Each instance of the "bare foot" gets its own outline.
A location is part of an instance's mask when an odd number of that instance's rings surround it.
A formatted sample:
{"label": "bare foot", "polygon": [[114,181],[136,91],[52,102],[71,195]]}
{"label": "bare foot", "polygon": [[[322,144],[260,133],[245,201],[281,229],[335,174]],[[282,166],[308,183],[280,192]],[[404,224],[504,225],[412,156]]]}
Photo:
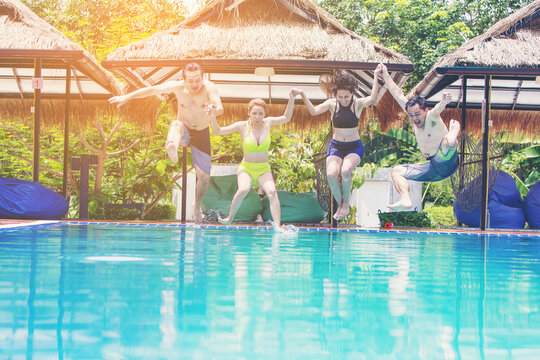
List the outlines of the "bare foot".
{"label": "bare foot", "polygon": [[340,206],[337,210],[333,217],[335,220],[339,220],[344,216],[340,214],[343,212],[342,211],[342,207]]}
{"label": "bare foot", "polygon": [[282,233],[290,230],[288,226],[286,225],[279,225],[273,224],[273,228],[275,232],[277,232]]}
{"label": "bare foot", "polygon": [[231,222],[228,218],[224,218],[218,217],[218,222],[225,225],[230,225],[231,223]]}
{"label": "bare foot", "polygon": [[401,200],[396,203],[391,205],[388,205],[387,207],[395,211],[406,211],[411,209],[412,205],[411,201],[409,200]]}
{"label": "bare foot", "polygon": [[174,144],[173,142],[169,141],[168,140],[165,144],[165,148],[167,153],[169,157],[173,163],[178,163],[178,149]]}
{"label": "bare foot", "polygon": [[446,135],[448,146],[452,147],[457,146],[458,141],[457,140],[460,130],[460,123],[453,119],[449,122],[448,134]]}
{"label": "bare foot", "polygon": [[203,219],[203,215],[201,210],[200,207],[196,207],[195,209],[194,207],[194,212],[193,219],[196,225],[197,224],[201,224]]}

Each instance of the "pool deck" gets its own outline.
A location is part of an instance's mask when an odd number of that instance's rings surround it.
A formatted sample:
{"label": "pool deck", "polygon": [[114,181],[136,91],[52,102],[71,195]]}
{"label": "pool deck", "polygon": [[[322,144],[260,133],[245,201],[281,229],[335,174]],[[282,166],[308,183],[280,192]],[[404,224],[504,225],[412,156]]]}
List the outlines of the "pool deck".
{"label": "pool deck", "polygon": [[[498,229],[480,230],[476,228],[457,227],[449,228],[439,228],[435,229],[419,228],[394,227],[389,229],[381,228],[364,228],[352,225],[340,225],[336,229],[324,224],[294,224],[299,228],[312,230],[341,231],[375,231],[394,232],[398,233],[405,232],[416,232],[451,233],[456,233],[506,235],[515,235],[540,237],[540,230],[524,229]],[[67,219],[59,220],[31,220],[9,219],[0,219],[0,229],[5,228],[12,228],[60,222],[76,223],[109,224],[126,224],[156,226],[162,225],[167,226],[196,226],[193,222],[170,221],[116,221],[94,220]],[[217,228],[221,227],[265,229],[270,227],[267,225],[248,223],[236,223],[230,226],[219,224],[205,223],[200,226],[205,228]]]}

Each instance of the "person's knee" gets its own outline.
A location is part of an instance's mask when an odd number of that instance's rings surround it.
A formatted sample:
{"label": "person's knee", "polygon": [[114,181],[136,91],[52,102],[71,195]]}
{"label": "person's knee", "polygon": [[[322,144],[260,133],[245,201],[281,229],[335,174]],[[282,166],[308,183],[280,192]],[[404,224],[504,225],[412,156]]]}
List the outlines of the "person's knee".
{"label": "person's knee", "polygon": [[351,180],[352,178],[352,170],[350,169],[342,169],[341,175],[343,180]]}
{"label": "person's knee", "polygon": [[204,172],[204,171],[201,171],[197,172],[197,183],[201,185],[202,186],[208,186],[210,178],[210,175]]}
{"label": "person's knee", "polygon": [[401,165],[396,165],[392,170],[392,176],[403,176],[405,168],[405,167]]}
{"label": "person's knee", "polygon": [[443,137],[442,146],[450,150],[451,150],[457,147],[458,143],[458,141],[457,140],[451,141],[449,140],[448,136]]}
{"label": "person's knee", "polygon": [[239,187],[237,191],[237,196],[241,199],[245,198],[249,192],[251,188],[252,187]]}
{"label": "person's knee", "polygon": [[339,177],[339,170],[336,168],[328,168],[327,171],[327,178],[330,180],[337,180]]}
{"label": "person's knee", "polygon": [[171,122],[170,127],[171,128],[179,128],[183,125],[181,121],[177,120],[175,120]]}
{"label": "person's knee", "polygon": [[266,194],[270,200],[276,198],[277,198],[277,191],[275,187],[265,190]]}

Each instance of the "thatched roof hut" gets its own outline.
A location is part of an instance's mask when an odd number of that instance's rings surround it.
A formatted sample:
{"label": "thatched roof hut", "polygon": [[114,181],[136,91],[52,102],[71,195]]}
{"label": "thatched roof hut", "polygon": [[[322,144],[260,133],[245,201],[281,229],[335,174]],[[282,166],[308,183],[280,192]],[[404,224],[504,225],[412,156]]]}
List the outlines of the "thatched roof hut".
{"label": "thatched roof hut", "polygon": [[[135,88],[158,84],[171,79],[179,79],[179,72],[186,63],[195,61],[201,64],[212,81],[216,83],[226,108],[226,113],[222,118],[224,123],[245,117],[247,100],[253,97],[261,97],[271,100],[273,105],[285,102],[289,88],[294,86],[303,87],[311,99],[322,102],[327,96],[319,86],[319,76],[330,73],[335,68],[349,69],[358,78],[358,92],[363,95],[370,94],[374,69],[379,62],[386,62],[396,82],[402,84],[413,69],[411,62],[403,55],[356,34],[345,28],[332,16],[321,8],[312,0],[209,0],[205,6],[188,19],[166,31],[157,33],[145,40],[138,41],[115,51],[109,55],[103,65],[127,81],[129,85]],[[397,106],[388,94],[374,110],[382,121],[390,122],[393,107]],[[294,114],[293,127],[312,127],[315,120],[299,108]],[[255,68],[270,68],[274,75],[265,77],[255,75]],[[269,111],[277,113],[283,110],[276,106]]]}
{"label": "thatched roof hut", "polygon": [[[503,131],[518,136],[529,135],[536,136],[540,123],[540,0],[536,0],[495,24],[484,33],[466,42],[455,51],[442,57],[419,84],[410,93],[426,97],[431,105],[441,100],[442,90],[451,92],[456,101],[443,113],[443,119],[461,118],[461,110],[464,94],[466,97],[467,117],[467,129],[478,134],[481,130],[481,108],[484,97],[484,79],[491,76],[491,117],[494,131]],[[467,79],[465,87],[463,79]]]}
{"label": "thatched roof hut", "polygon": [[41,91],[41,123],[46,124],[61,124],[64,120],[64,101],[66,97],[66,81],[69,65],[71,76],[70,89],[71,117],[75,122],[84,122],[95,118],[97,114],[114,110],[106,100],[113,94],[121,93],[121,85],[110,73],[100,66],[94,57],[53,27],[40,18],[19,0],[0,0],[0,117],[13,119],[30,117],[34,94],[32,79],[35,75],[35,64],[37,59],[41,64],[41,77],[44,82]]}

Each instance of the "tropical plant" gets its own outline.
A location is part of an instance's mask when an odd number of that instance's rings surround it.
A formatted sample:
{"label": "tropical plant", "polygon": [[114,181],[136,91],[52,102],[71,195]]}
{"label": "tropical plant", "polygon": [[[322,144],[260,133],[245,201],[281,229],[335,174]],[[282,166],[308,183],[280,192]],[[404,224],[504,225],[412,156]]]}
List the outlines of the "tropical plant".
{"label": "tropical plant", "polygon": [[321,0],[321,6],[331,13],[345,26],[360,35],[368,37],[376,42],[391,48],[407,56],[415,66],[414,72],[405,86],[407,90],[419,82],[427,72],[440,57],[454,50],[466,41],[482,33],[492,25],[533,0],[478,0],[456,1],[434,0]]}
{"label": "tropical plant", "polygon": [[506,146],[503,146],[503,150],[506,155],[502,162],[501,169],[513,176],[516,181],[516,184],[522,196],[525,197],[530,187],[540,180],[540,144],[523,143],[525,144],[506,143]]}

